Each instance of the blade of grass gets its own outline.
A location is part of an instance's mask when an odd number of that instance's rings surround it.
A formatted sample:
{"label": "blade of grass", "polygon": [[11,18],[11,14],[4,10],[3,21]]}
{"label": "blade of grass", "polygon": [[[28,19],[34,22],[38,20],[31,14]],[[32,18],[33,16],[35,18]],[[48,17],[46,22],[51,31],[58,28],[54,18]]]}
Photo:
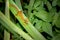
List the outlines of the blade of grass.
{"label": "blade of grass", "polygon": [[16,5],[20,8],[18,9],[21,9],[22,11],[22,9],[21,5],[20,0],[16,1],[18,0],[15,0]]}
{"label": "blade of grass", "polygon": [[1,11],[0,12],[0,23],[7,29],[11,31],[9,32],[15,32],[23,37],[24,39],[29,40],[33,40],[28,34],[23,31],[17,26],[13,23],[6,17],[5,17]]}
{"label": "blade of grass", "polygon": [[[6,2],[5,5],[6,5],[5,8],[5,13],[6,17],[10,19],[9,10],[9,1],[8,0],[4,1]],[[4,40],[10,40],[10,33],[8,31],[4,30]]]}
{"label": "blade of grass", "polygon": [[11,11],[18,20],[26,30],[34,39],[35,40],[46,40],[42,35],[42,34],[38,32],[36,28],[32,25],[25,15],[23,13],[12,0],[10,0],[10,9]]}

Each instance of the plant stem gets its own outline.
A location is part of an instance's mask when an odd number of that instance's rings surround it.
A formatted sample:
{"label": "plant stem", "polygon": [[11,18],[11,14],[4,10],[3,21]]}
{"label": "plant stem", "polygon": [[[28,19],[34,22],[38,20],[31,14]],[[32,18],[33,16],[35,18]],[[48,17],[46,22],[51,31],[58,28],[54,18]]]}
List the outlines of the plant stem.
{"label": "plant stem", "polygon": [[[5,9],[5,13],[6,17],[10,19],[9,10],[9,0],[4,1],[6,2],[5,6],[6,4]],[[10,40],[10,33],[8,31],[4,30],[4,40]]]}
{"label": "plant stem", "polygon": [[23,31],[17,26],[13,23],[6,17],[5,17],[1,11],[0,12],[0,23],[8,30],[14,34],[17,34],[15,33],[19,34],[19,37],[21,35],[24,39],[29,40],[33,40],[28,34]]}
{"label": "plant stem", "polygon": [[11,11],[18,20],[28,33],[32,36],[34,40],[46,40],[42,35],[41,33],[37,31],[37,30],[30,22],[27,18],[23,13],[12,0],[10,0],[10,9]]}
{"label": "plant stem", "polygon": [[15,0],[16,5],[20,8],[19,9],[23,10],[22,9],[20,0],[16,1],[18,0]]}

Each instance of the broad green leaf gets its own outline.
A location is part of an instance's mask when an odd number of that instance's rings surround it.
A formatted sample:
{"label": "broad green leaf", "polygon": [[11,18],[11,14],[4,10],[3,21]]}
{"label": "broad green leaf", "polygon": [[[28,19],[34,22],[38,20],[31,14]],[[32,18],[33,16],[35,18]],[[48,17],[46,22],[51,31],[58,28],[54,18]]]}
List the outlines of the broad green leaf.
{"label": "broad green leaf", "polygon": [[48,12],[41,10],[39,11],[41,12],[34,12],[34,15],[43,20],[43,21],[50,22],[52,21],[52,19]]}
{"label": "broad green leaf", "polygon": [[44,22],[43,22],[42,26],[42,30],[49,34],[49,35],[53,36],[52,31],[52,27],[50,23]]}

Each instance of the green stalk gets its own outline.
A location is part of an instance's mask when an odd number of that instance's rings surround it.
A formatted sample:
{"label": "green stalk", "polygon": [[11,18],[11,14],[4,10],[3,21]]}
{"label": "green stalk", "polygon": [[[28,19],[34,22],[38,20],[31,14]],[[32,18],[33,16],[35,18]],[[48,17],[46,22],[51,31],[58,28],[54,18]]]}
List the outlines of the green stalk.
{"label": "green stalk", "polygon": [[[6,4],[5,9],[5,13],[6,17],[10,19],[9,10],[9,1],[8,0],[4,1],[6,2],[5,6]],[[4,30],[4,40],[10,40],[10,33],[8,31]]]}
{"label": "green stalk", "polygon": [[46,40],[42,35],[42,34],[38,32],[36,28],[32,25],[25,15],[23,13],[12,0],[10,0],[10,9],[13,14],[18,20],[21,24],[26,30],[33,38],[35,40]]}
{"label": "green stalk", "polygon": [[15,0],[16,5],[20,8],[18,9],[21,9],[22,11],[22,9],[21,5],[20,0],[16,1],[18,0]]}
{"label": "green stalk", "polygon": [[17,33],[17,34],[21,35],[24,39],[29,40],[33,40],[28,34],[23,31],[17,26],[13,23],[6,17],[5,17],[1,11],[0,12],[0,22],[5,28],[11,32]]}

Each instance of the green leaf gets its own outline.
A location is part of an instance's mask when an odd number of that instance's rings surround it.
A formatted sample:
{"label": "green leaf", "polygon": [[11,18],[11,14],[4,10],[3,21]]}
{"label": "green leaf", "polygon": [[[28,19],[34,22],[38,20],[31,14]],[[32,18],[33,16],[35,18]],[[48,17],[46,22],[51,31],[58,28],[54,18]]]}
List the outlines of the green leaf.
{"label": "green leaf", "polygon": [[58,36],[53,37],[53,39],[51,40],[60,40],[60,34],[56,35]]}
{"label": "green leaf", "polygon": [[56,29],[55,30],[56,32],[60,34],[60,30]]}
{"label": "green leaf", "polygon": [[56,6],[57,5],[57,1],[59,0],[53,0],[52,5],[52,6]]}
{"label": "green leaf", "polygon": [[30,15],[29,19],[32,24],[34,20],[34,14],[30,13]]}
{"label": "green leaf", "polygon": [[[35,27],[38,31],[42,32],[41,26],[42,26],[42,21],[37,19],[37,18],[34,18],[34,14],[32,13],[30,14],[30,17],[29,17],[30,21]],[[36,24],[35,24],[36,23]],[[34,24],[35,24],[35,25]]]}
{"label": "green leaf", "polygon": [[56,12],[56,8],[54,7],[55,8],[51,8],[51,10],[49,11],[50,17],[51,15],[53,19],[53,15],[54,16]]}
{"label": "green leaf", "polygon": [[35,25],[34,25],[36,29],[40,32],[42,32],[42,27],[41,29],[43,21],[42,20],[34,19],[33,24],[35,23]]}
{"label": "green leaf", "polygon": [[28,8],[28,13],[30,17],[30,15],[31,11],[33,7],[33,5],[35,0],[30,0]]}
{"label": "green leaf", "polygon": [[35,8],[41,5],[42,3],[43,2],[39,0],[34,3],[34,8]]}
{"label": "green leaf", "polygon": [[53,21],[52,24],[54,25],[56,21],[57,20],[59,15],[56,13],[55,13],[53,17]]}
{"label": "green leaf", "polygon": [[34,12],[34,15],[43,20],[43,21],[50,22],[52,21],[52,19],[48,12],[41,10],[38,12]]}
{"label": "green leaf", "polygon": [[56,27],[60,28],[60,14],[59,14],[54,17],[56,18],[55,23]]}
{"label": "green leaf", "polygon": [[24,38],[20,37],[22,36],[18,37],[14,36],[16,35],[12,35],[12,40],[24,40]]}
{"label": "green leaf", "polygon": [[42,30],[49,34],[49,35],[53,36],[52,31],[52,27],[50,23],[44,22],[43,22],[42,26]]}
{"label": "green leaf", "polygon": [[44,5],[43,1],[39,0],[36,0],[33,6],[33,10],[38,11],[43,10],[43,3]]}
{"label": "green leaf", "polygon": [[52,7],[49,1],[48,2],[47,0],[46,5],[49,11],[53,8]]}

